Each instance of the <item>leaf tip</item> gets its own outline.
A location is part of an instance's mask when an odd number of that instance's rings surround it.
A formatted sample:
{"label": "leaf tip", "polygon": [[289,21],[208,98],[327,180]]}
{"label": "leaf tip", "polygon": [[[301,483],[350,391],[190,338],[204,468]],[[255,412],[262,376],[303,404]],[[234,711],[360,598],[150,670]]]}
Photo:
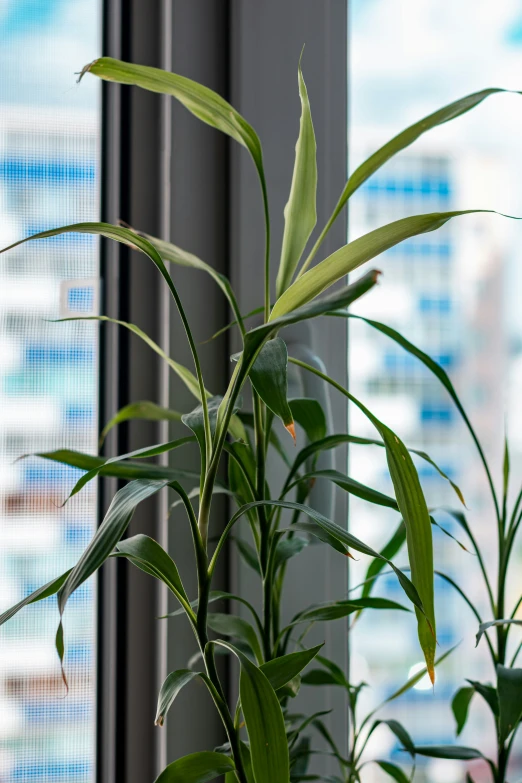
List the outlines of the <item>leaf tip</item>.
{"label": "leaf tip", "polygon": [[163,727],[164,723],[164,715],[158,715],[155,721],[155,726],[162,727]]}
{"label": "leaf tip", "polygon": [[78,76],[77,83],[80,83],[86,73],[90,72],[93,66],[95,66],[98,62],[100,58],[97,58],[97,59],[91,62],[84,66],[82,70],[77,74]]}
{"label": "leaf tip", "polygon": [[293,420],[290,424],[285,424],[285,429],[289,432],[293,439],[294,443],[295,446],[296,444],[296,433],[295,424]]}

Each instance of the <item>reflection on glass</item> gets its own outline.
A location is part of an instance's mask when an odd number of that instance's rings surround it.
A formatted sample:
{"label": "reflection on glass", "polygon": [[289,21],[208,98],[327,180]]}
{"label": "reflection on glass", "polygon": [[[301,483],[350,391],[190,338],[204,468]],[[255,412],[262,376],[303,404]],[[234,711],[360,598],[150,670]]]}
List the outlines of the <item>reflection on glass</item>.
{"label": "reflection on glass", "polygon": [[[456,220],[438,231],[412,239],[376,259],[375,265],[383,271],[380,288],[355,307],[356,312],[389,323],[435,358],[448,371],[481,437],[499,482],[505,422],[510,438],[515,474],[522,465],[520,378],[522,371],[522,310],[517,300],[522,284],[521,230],[519,224],[486,214]],[[512,1],[465,0],[447,4],[434,0],[352,0],[351,10],[351,110],[350,155],[351,169],[400,130],[439,107],[477,89],[494,86],[522,89],[522,8]],[[350,238],[409,214],[467,208],[492,208],[511,214],[522,214],[521,160],[522,98],[499,95],[459,120],[431,132],[375,174],[351,201]],[[350,389],[411,446],[427,451],[464,492],[468,517],[480,541],[491,551],[491,567],[495,567],[496,527],[482,472],[467,434],[447,394],[411,356],[362,323],[350,325]],[[438,636],[441,651],[462,640],[460,647],[439,669],[436,690],[420,685],[394,704],[389,713],[403,722],[418,744],[445,744],[455,742],[454,720],[450,708],[451,697],[466,679],[493,678],[482,649],[474,650],[475,621],[464,604],[441,579],[436,580]],[[352,678],[367,680],[366,704],[378,703],[409,677],[420,660],[413,617],[379,614],[378,622],[367,612],[352,633]],[[460,580],[488,614],[479,584],[476,560],[436,529],[435,534],[435,567]],[[369,508],[355,499],[351,505],[351,529],[379,547],[389,538],[398,520],[390,511]],[[354,446],[351,455],[351,475],[381,490],[392,492],[382,453]],[[477,699],[459,743],[493,753],[490,718]],[[461,762],[420,760],[415,781],[454,783],[465,780],[466,768]],[[429,505],[458,507],[458,500],[448,484],[424,463],[417,464]],[[406,761],[396,741],[376,732],[370,756]],[[395,580],[385,576],[378,589],[402,601]],[[367,422],[353,410],[351,431],[369,435]],[[476,782],[489,780],[486,766],[476,763],[468,766]],[[522,741],[515,750],[513,780],[522,775]],[[458,530],[444,511],[436,519],[458,537]],[[365,563],[352,567],[352,585],[364,578]],[[368,766],[365,781],[386,780],[382,773]]]}
{"label": "reflection on glass", "polygon": [[[69,315],[92,314],[97,303],[98,251],[92,238],[71,235],[24,246],[0,258],[0,559],[1,609],[8,607],[74,563],[92,534],[96,523],[96,490],[89,490],[60,508],[75,478],[71,470],[35,457],[16,461],[21,455],[64,447],[96,451],[97,409],[97,333],[94,325],[77,322],[56,325],[49,320]],[[3,0],[0,9],[0,245],[61,224],[98,218],[99,96],[96,84],[76,85],[74,73],[99,53],[100,0]],[[64,617],[68,641],[65,665],[71,690],[66,698],[54,645],[58,616],[55,597],[28,608],[0,629],[0,782],[86,783],[94,780],[94,748],[95,640],[94,585],[91,581],[77,591]]]}

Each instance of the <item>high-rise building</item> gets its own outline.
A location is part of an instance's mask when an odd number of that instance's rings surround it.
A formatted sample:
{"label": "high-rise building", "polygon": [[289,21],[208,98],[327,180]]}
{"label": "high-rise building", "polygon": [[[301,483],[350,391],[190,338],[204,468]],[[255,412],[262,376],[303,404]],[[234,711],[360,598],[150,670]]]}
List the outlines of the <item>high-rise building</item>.
{"label": "high-rise building", "polygon": [[[353,312],[390,325],[437,361],[452,378],[498,476],[502,460],[503,407],[501,378],[506,374],[507,350],[502,313],[505,294],[506,238],[502,238],[491,221],[471,216],[458,225],[450,223],[438,230],[406,241],[383,254],[372,263],[384,272],[380,289],[355,305]],[[385,423],[392,427],[409,447],[424,450],[463,491],[468,508],[463,508],[452,488],[428,462],[414,458],[430,508],[451,507],[463,511],[488,554],[496,550],[496,530],[484,475],[457,409],[444,388],[417,359],[365,322],[350,320],[350,389]],[[502,164],[454,157],[426,143],[392,161],[370,179],[352,199],[350,215],[351,239],[407,215],[451,210],[463,190],[473,189],[472,171],[488,171],[487,177],[502,180]],[[458,653],[441,667],[435,691],[425,681],[396,701],[388,713],[404,723],[418,744],[451,744],[455,738],[454,721],[449,705],[453,693],[464,684],[465,677],[492,677],[483,650],[473,651],[476,622],[461,598],[446,581],[436,578],[437,635],[441,653],[463,640]],[[366,704],[375,704],[387,697],[421,664],[414,617],[391,613],[376,620],[369,611],[355,626],[351,639],[353,677],[368,680],[373,687],[366,692]],[[435,567],[460,583],[476,603],[488,612],[475,558],[435,527],[434,531]],[[398,515],[354,500],[351,505],[351,529],[380,548],[398,525]],[[350,460],[350,475],[372,487],[392,493],[392,488],[381,449],[353,447]],[[462,743],[476,745],[479,736],[481,750],[495,752],[485,713],[474,709]],[[390,753],[395,761],[405,760],[397,742],[382,733],[370,752]],[[464,533],[446,512],[438,511],[433,514],[444,529],[466,544]],[[351,414],[351,432],[371,435],[371,425],[355,410]],[[375,590],[402,599],[394,576],[385,576]],[[420,762],[419,779],[438,781],[436,762]],[[352,586],[364,578],[365,562],[352,567]],[[456,766],[455,780],[461,780],[462,767]],[[357,135],[369,143],[371,133]],[[394,560],[404,566],[399,554]],[[488,558],[494,568],[494,556]]]}
{"label": "high-rise building", "polygon": [[[97,326],[81,321],[54,324],[53,318],[93,314],[97,304],[98,244],[92,236],[72,234],[23,245],[0,258],[0,561],[1,611],[24,598],[31,592],[75,564],[96,526],[96,493],[94,485],[61,507],[81,472],[34,456],[21,457],[60,448],[97,452]],[[64,617],[66,644],[65,670],[69,687],[67,698],[54,641],[59,618],[55,596],[24,610],[0,629],[0,782],[89,783],[94,780],[95,672],[95,585],[91,579],[72,595]],[[64,224],[98,218],[98,119],[95,112],[77,111],[73,114],[39,107],[12,107],[0,116],[0,243],[2,247],[17,239]]]}

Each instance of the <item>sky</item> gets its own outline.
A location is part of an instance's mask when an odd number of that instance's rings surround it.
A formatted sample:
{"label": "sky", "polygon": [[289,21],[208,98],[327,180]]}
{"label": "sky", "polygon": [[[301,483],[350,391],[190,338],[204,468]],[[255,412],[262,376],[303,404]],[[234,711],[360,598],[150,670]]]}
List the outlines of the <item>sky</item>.
{"label": "sky", "polygon": [[[100,37],[101,2],[97,0],[0,0],[0,67],[2,75],[0,82],[0,104],[22,104],[28,106],[48,106],[66,109],[75,108],[96,109],[99,94],[95,79],[85,79],[80,86],[76,85],[75,73],[100,54]],[[97,21],[92,11],[93,6],[100,8]]]}

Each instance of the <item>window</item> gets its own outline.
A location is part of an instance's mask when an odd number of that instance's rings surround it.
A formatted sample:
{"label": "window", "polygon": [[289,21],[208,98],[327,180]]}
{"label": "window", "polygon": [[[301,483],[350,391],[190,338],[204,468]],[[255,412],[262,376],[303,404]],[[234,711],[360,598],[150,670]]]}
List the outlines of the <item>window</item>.
{"label": "window", "polygon": [[[380,257],[377,264],[384,272],[379,295],[361,302],[356,311],[392,325],[436,359],[448,370],[500,475],[506,394],[512,459],[520,459],[520,400],[516,390],[522,364],[519,341],[521,314],[515,298],[521,282],[520,231],[511,222],[488,216],[470,216],[446,225],[442,230],[407,241]],[[402,129],[450,101],[492,84],[520,90],[517,80],[522,64],[522,16],[517,3],[464,0],[459,3],[441,3],[436,0],[351,0],[351,56],[350,169]],[[512,214],[520,214],[522,195],[518,174],[522,160],[519,129],[522,116],[522,105],[517,97],[506,96],[428,134],[381,169],[353,199],[350,220],[352,238],[407,214],[467,208],[493,208]],[[469,507],[468,516],[483,543],[492,535],[491,512],[480,489],[484,479],[457,412],[443,392],[410,357],[360,323],[350,326],[350,389],[398,432],[408,445],[426,450],[463,490]],[[447,701],[468,676],[480,677],[488,671],[481,650],[474,651],[475,622],[456,595],[436,581],[440,650],[464,639],[459,651],[441,667],[435,692],[421,684],[394,705],[393,711],[419,743],[443,744],[454,742],[454,723]],[[387,652],[386,660],[364,616],[351,635],[353,677],[378,685],[366,691],[366,700],[376,702],[405,680],[418,659],[414,624],[394,618],[383,631]],[[476,564],[448,538],[435,530],[435,566],[473,584]],[[393,518],[386,512],[370,512],[354,500],[351,506],[351,530],[374,536],[375,546],[391,537]],[[385,466],[379,455],[368,458],[352,450],[352,475],[372,486],[386,489]],[[418,778],[431,783],[461,781],[463,770],[458,763],[433,760],[422,763]],[[459,503],[441,477],[424,469],[420,474],[429,504],[436,506]],[[459,742],[489,750],[485,715],[475,711]],[[397,744],[372,749],[400,760]],[[365,434],[365,423],[354,413],[351,430]],[[353,565],[352,584],[364,577],[364,566]],[[443,514],[439,521],[458,537]],[[518,774],[522,769],[522,754],[518,748]]]}
{"label": "window", "polygon": [[[82,321],[56,325],[51,319],[97,312],[98,245],[92,238],[71,235],[23,246],[0,258],[0,514],[2,610],[74,564],[96,526],[96,490],[85,492],[60,508],[77,477],[75,471],[38,458],[20,456],[62,448],[95,451],[97,431],[97,328]],[[1,5],[0,30],[2,77],[0,84],[0,222],[1,247],[38,231],[82,220],[97,220],[100,128],[99,87],[94,81],[76,86],[74,73],[99,54],[101,0],[8,0]],[[0,779],[9,783],[29,781],[44,783],[90,783],[94,780],[95,586],[90,581],[76,593],[64,620],[69,641],[65,664],[71,692],[66,700],[54,643],[58,617],[55,598],[27,608],[0,630]]]}

